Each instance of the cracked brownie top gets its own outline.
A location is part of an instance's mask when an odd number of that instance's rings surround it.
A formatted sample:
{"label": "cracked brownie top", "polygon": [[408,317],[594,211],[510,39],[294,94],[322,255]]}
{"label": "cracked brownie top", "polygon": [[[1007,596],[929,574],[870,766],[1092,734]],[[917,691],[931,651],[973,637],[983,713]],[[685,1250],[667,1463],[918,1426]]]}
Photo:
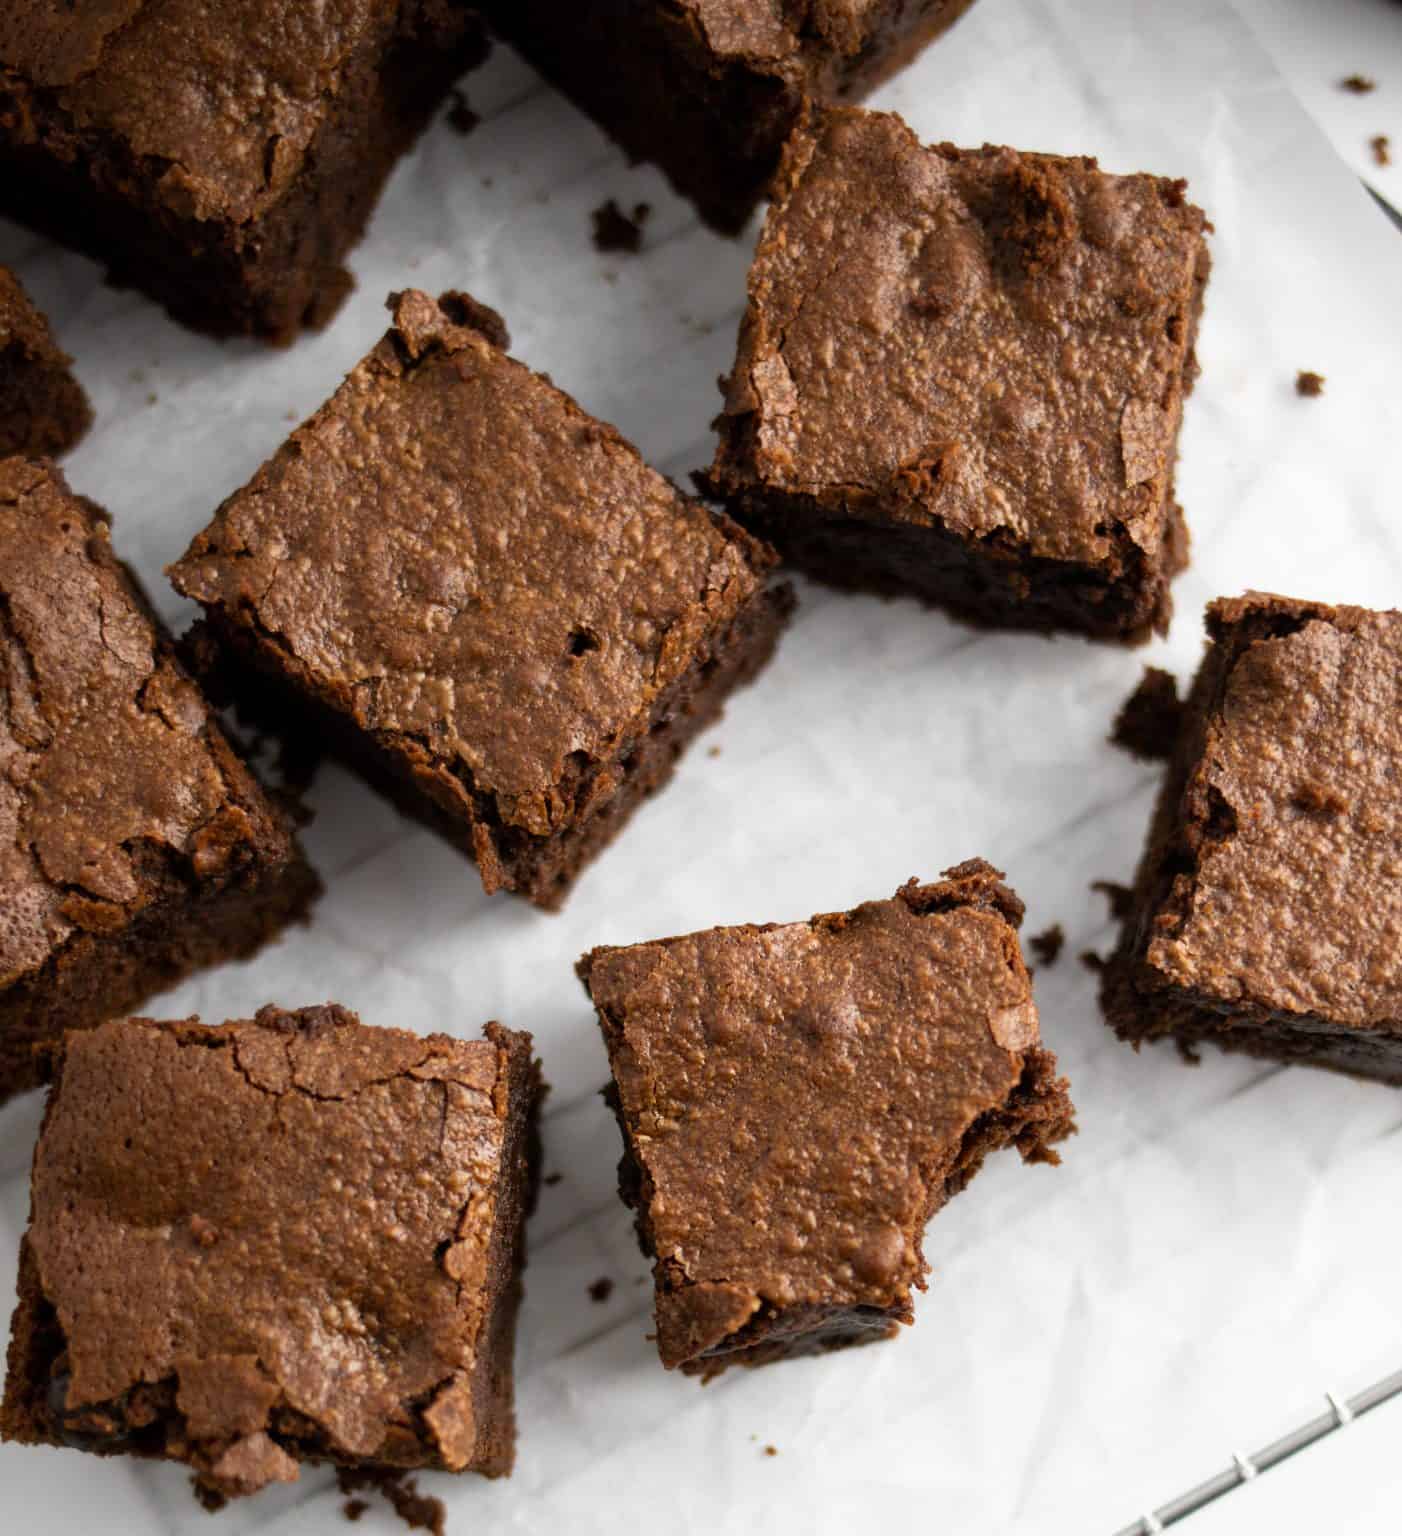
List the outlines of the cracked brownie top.
{"label": "cracked brownie top", "polygon": [[[505,1161],[519,1157],[519,1127],[540,1089],[529,1036],[488,1024],[484,1042],[370,1027],[330,1004],[288,1013],[273,1007],[220,1027],[129,1018],[66,1037],[35,1161],[27,1259],[53,1321],[38,1402],[50,1432],[90,1449],[132,1449],[155,1420],[166,1426],[164,1453],[190,1462],[206,1487],[231,1495],[296,1476],[296,1456],[467,1468],[477,1452],[473,1368],[486,1350],[495,1296],[514,1282],[493,1247],[499,1202],[518,1213],[517,1194],[501,1195]],[[35,1385],[16,1376],[15,1358],[5,1410],[13,1421]]]}
{"label": "cracked brownie top", "polygon": [[0,463],[0,989],[38,969],[75,933],[116,934],[168,889],[172,871],[186,887],[216,888],[256,864],[287,862],[293,854],[290,827],[222,736],[200,691],[174,660],[164,635],[130,576],[112,552],[105,515],[70,491],[60,473],[46,465],[14,457]]}
{"label": "cracked brownie top", "polygon": [[231,631],[272,658],[281,674],[388,748],[407,751],[422,776],[492,796],[501,822],[547,837],[578,814],[564,783],[578,763],[607,760],[643,734],[655,699],[690,668],[761,587],[772,556],[762,545],[683,495],[615,431],[503,351],[509,341],[499,316],[464,295],[408,292],[392,297],[393,328],[332,397],[216,516],[170,573],[177,589],[206,606],[225,640]]}

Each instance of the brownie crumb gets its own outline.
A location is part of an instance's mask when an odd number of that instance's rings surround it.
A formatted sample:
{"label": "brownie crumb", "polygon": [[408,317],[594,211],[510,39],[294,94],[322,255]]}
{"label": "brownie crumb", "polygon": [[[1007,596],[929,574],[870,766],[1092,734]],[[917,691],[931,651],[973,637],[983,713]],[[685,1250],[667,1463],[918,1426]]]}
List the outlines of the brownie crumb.
{"label": "brownie crumb", "polygon": [[640,251],[642,243],[642,227],[650,215],[650,206],[643,202],[634,206],[631,216],[623,211],[612,197],[594,211],[592,217],[594,226],[593,241],[596,249],[602,253],[620,252],[634,254]]}
{"label": "brownie crumb", "polygon": [[717,758],[721,756],[721,747],[717,744],[709,747],[707,755],[712,758]]}
{"label": "brownie crumb", "polygon": [[1295,385],[1296,392],[1300,397],[1314,398],[1323,394],[1326,380],[1324,376],[1314,371],[1300,370],[1297,374]]}
{"label": "brownie crumb", "polygon": [[1391,166],[1392,161],[1390,139],[1388,135],[1379,134],[1372,137],[1369,142],[1375,164],[1381,167]]}
{"label": "brownie crumb", "polygon": [[1107,961],[1094,950],[1084,950],[1079,957],[1081,962],[1084,967],[1094,973],[1101,973],[1106,969]]}
{"label": "brownie crumb", "polygon": [[1123,922],[1133,909],[1134,893],[1132,889],[1119,883],[1101,880],[1092,882],[1092,889],[1105,895],[1109,904],[1111,917],[1117,922]]}
{"label": "brownie crumb", "polygon": [[764,1448],[764,1455],[767,1457],[775,1457],[778,1453],[777,1448],[771,1444],[767,1444]]}
{"label": "brownie crumb", "polygon": [[[384,1497],[399,1518],[409,1529],[427,1531],[432,1536],[446,1536],[446,1509],[442,1501],[435,1497],[418,1494],[416,1479],[402,1472],[337,1468],[337,1479],[341,1492],[351,1494],[374,1488]],[[359,1520],[369,1507],[365,1500],[353,1497],[344,1509],[347,1519]],[[351,1504],[360,1505],[358,1512],[352,1516],[349,1512]]]}
{"label": "brownie crumb", "polygon": [[1360,95],[1372,93],[1376,88],[1376,81],[1369,77],[1356,73],[1343,78],[1339,83],[1341,89],[1351,93]]}
{"label": "brownie crumb", "polygon": [[358,1498],[351,1498],[345,1504],[342,1511],[344,1518],[351,1523],[357,1523],[370,1508],[368,1501]]}
{"label": "brownie crumb", "polygon": [[1055,964],[1064,946],[1065,934],[1062,924],[1056,923],[1029,939],[1029,945],[1036,957],[1039,964],[1049,967]]}
{"label": "brownie crumb", "polygon": [[615,1282],[607,1276],[603,1276],[592,1282],[588,1287],[588,1294],[593,1302],[601,1304],[607,1302],[615,1287]]}
{"label": "brownie crumb", "polygon": [[1178,698],[1176,681],[1170,673],[1158,668],[1146,667],[1139,684],[1119,710],[1109,740],[1141,761],[1168,760],[1176,742],[1181,722],[1182,706]]}
{"label": "brownie crumb", "polygon": [[553,1172],[545,1176],[542,1182],[546,1187],[554,1187],[563,1181],[563,1175],[558,1172]]}
{"label": "brownie crumb", "polygon": [[465,95],[461,89],[455,87],[450,93],[451,104],[446,115],[447,123],[460,135],[469,134],[480,122],[480,117],[470,106]]}

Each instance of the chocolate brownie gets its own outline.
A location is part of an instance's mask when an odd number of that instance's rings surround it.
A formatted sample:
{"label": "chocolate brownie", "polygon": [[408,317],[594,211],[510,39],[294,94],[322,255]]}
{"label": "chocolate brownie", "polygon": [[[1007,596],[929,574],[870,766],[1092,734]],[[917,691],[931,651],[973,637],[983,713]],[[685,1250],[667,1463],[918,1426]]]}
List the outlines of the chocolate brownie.
{"label": "chocolate brownie", "polygon": [[484,1042],[366,1027],[350,1012],[329,1004],[288,1013],[274,1007],[221,1027],[125,1018],[68,1037],[54,1050],[53,1083],[34,1160],[30,1224],[20,1250],[19,1290],[0,1425],[6,1440],[186,1462],[206,1497],[234,1497],[297,1478],[300,1463],[327,1461],[362,1469],[438,1468],[505,1476],[514,1463],[513,1350],[527,1210],[533,1193],[535,1110],[541,1087],[529,1036],[488,1024]]}
{"label": "chocolate brownie", "polygon": [[922,145],[899,117],[851,108],[812,111],[793,139],[749,277],[749,298],[706,487],[794,564],[840,587],[916,595],[978,622],[1130,640],[1167,627],[1170,579],[1186,561],[1186,532],[1172,490],[1182,399],[1195,377],[1194,341],[1208,268],[1203,214],[1185,200],[1183,182],[1103,173],[1091,159]]}
{"label": "chocolate brownie", "polygon": [[267,796],[229,743],[111,545],[105,515],[70,492],[60,473],[45,465],[14,457],[0,462],[0,1100],[35,1083],[34,1043],[128,1010],[198,967],[250,953],[307,909],[317,885],[292,834],[290,816]]}
{"label": "chocolate brownie", "polygon": [[613,1075],[612,1098],[625,1143],[620,1192],[635,1209],[642,1247],[655,1261],[657,1342],[664,1365],[708,1377],[735,1363],[748,1365],[890,1337],[911,1318],[911,1287],[924,1288],[923,1229],[933,1214],[972,1179],[990,1152],[1014,1144],[1028,1162],[1058,1161],[1051,1145],[1075,1129],[1067,1085],[1039,1041],[1039,1020],[1016,935],[1023,906],[989,865],[975,859],[925,887],[912,880],[891,898],[801,923],[727,928],[586,954],[578,970],[598,1010]]}
{"label": "chocolate brownie", "polygon": [[486,0],[495,25],[538,69],[600,123],[632,159],[655,162],[712,226],[726,234],[738,233],[765,192],[805,99],[859,99],[904,65],[966,10],[973,0],[827,0],[798,6],[774,0],[605,0],[587,5],[561,5],[558,0]]}
{"label": "chocolate brownie", "polygon": [[85,393],[71,373],[71,360],[54,342],[46,319],[32,304],[14,273],[0,266],[0,459],[18,453],[37,457],[64,453],[81,439],[91,423],[91,410]]}
{"label": "chocolate brownie", "polygon": [[1402,615],[1252,593],[1212,604],[1206,613],[1210,643],[1179,724],[1177,742],[1117,949],[1103,977],[1102,998],[1107,1018],[1122,1038],[1135,1042],[1173,1036],[1189,1054],[1199,1041],[1288,1062],[1303,1062],[1402,1084],[1402,871],[1397,783],[1402,774]]}
{"label": "chocolate brownie", "polygon": [[475,858],[488,893],[504,887],[550,909],[643,796],[665,781],[685,743],[720,712],[725,696],[764,664],[793,601],[788,589],[765,586],[772,552],[678,492],[621,437],[508,355],[501,318],[463,295],[410,292],[392,297],[393,328],[328,402],[217,515],[170,573],[178,589],[206,606],[209,624],[191,642],[207,671],[228,667],[234,693],[257,708],[280,696],[284,731],[311,728],[401,804]]}
{"label": "chocolate brownie", "polygon": [[0,19],[0,211],[75,245],[109,266],[112,279],[144,289],[185,323],[219,334],[248,333],[288,342],[303,324],[324,324],[353,285],[343,261],[365,226],[383,182],[460,74],[485,56],[485,37],[477,14],[454,0],[339,0],[335,6],[282,4],[277,0],[168,0],[75,5],[54,0],[9,0]]}

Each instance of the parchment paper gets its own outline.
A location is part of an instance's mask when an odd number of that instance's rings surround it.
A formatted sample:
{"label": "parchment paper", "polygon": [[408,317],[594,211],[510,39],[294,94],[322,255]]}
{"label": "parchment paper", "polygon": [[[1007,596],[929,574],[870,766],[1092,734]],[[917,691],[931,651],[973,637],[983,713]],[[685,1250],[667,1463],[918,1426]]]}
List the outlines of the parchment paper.
{"label": "parchment paper", "polygon": [[[473,868],[337,770],[318,779],[308,847],[329,888],[313,925],[247,965],[220,969],[164,997],[150,1011],[216,1019],[335,998],[377,1023],[472,1034],[491,1016],[535,1033],[550,1082],[546,1169],[561,1173],[535,1217],[518,1349],[520,1457],[511,1481],[424,1479],[449,1505],[452,1532],[809,1531],[1108,1532],[1317,1409],[1326,1385],[1353,1391],[1402,1361],[1397,1208],[1402,1096],[1380,1087],[1212,1055],[1190,1071],[1167,1049],[1133,1053],[1104,1029],[1079,951],[1109,946],[1110,924],[1092,879],[1127,879],[1139,852],[1157,776],[1104,744],[1110,718],[1149,660],[1186,675],[1197,661],[1204,601],[1248,586],[1387,607],[1402,597],[1399,241],[1293,97],[1227,0],[987,0],[881,96],[929,138],[1098,154],[1107,168],[1184,175],[1217,224],[1198,390],[1186,410],[1179,486],[1195,540],[1170,639],[1140,652],[967,631],[908,602],[880,603],[810,588],[774,663],[584,879],[560,917],[481,895]],[[1070,1074],[1082,1124],[1060,1170],[1026,1169],[1006,1153],[934,1222],[925,1245],[936,1274],[897,1342],[699,1385],[661,1370],[651,1343],[647,1271],[614,1190],[617,1132],[595,1092],[607,1076],[601,1044],[571,964],[586,946],[843,908],[976,854],[1002,866],[1028,903],[1027,933],[1062,922],[1067,952],[1035,981],[1045,1035]],[[634,437],[658,465],[679,476],[708,461],[716,376],[730,364],[750,245],[712,238],[651,170],[633,168],[504,49],[468,86],[483,123],[465,140],[441,121],[398,171],[354,263],[360,288],[329,331],[284,353],[192,337],[139,296],[102,288],[93,265],[4,226],[0,248],[51,315],[96,403],[98,427],[66,466],[76,487],[112,509],[116,542],[176,624],[187,622],[160,570],[381,333],[390,288],[464,286],[508,316],[518,353]],[[326,1473],[230,1509],[209,1526],[180,1469],[0,1447],[0,1532],[334,1532],[345,1529]],[[12,1275],[39,1103],[36,1095],[0,1114],[0,1285]],[[1293,1471],[1351,1531],[1347,1511],[1402,1503],[1397,1456],[1373,1455],[1346,1485]],[[600,257],[589,243],[589,212],[609,196],[653,205],[641,257]],[[1298,368],[1327,375],[1323,399],[1295,398]],[[617,1283],[605,1305],[585,1293],[603,1275]],[[377,1510],[361,1530],[397,1529]]]}

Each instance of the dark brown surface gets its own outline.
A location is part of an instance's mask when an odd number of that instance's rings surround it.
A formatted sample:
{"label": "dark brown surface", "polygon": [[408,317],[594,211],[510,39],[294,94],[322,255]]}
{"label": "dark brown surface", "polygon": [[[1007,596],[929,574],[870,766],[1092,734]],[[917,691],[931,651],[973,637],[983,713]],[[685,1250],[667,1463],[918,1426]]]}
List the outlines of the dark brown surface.
{"label": "dark brown surface", "polygon": [[1176,678],[1160,668],[1146,667],[1139,684],[1117,714],[1110,735],[1111,742],[1142,761],[1162,761],[1170,757],[1177,742],[1182,720],[1182,706],[1178,699]]}
{"label": "dark brown surface", "polygon": [[793,601],[787,589],[764,586],[773,554],[726,520],[712,515],[646,466],[628,442],[506,354],[501,319],[460,294],[436,300],[412,291],[394,299],[395,327],[319,413],[220,512],[171,573],[177,588],[206,606],[212,638],[257,708],[270,681],[296,704],[282,718],[308,722],[374,782],[476,859],[486,890],[511,889],[546,908],[558,905],[581,866],[617,831],[635,804],[665,780],[686,741],[719,713],[727,693],[763,665]]}
{"label": "dark brown surface", "polygon": [[0,211],[75,245],[106,264],[114,281],[143,288],[184,322],[217,334],[252,333],[283,342],[330,317],[352,284],[343,259],[362,231],[388,173],[430,118],[455,78],[485,56],[485,35],[473,10],[446,0],[340,0],[333,6],[285,5],[273,0],[105,0],[76,7],[49,0],[9,0],[0,19]]}
{"label": "dark brown surface", "polygon": [[1074,1129],[1067,1085],[1039,1041],[1038,1017],[1015,933],[1023,908],[988,865],[972,860],[929,887],[910,882],[893,898],[802,923],[721,929],[624,948],[597,948],[580,961],[580,974],[598,1010],[613,1073],[612,1099],[625,1143],[620,1183],[655,1269],[658,1347],[664,1364],[698,1375],[888,1337],[911,1318],[911,1287],[924,1288],[923,1228],[936,1210],[970,1181],[990,1151],[1015,1144],[1026,1161],[1057,1161],[1051,1145]]}
{"label": "dark brown surface", "polygon": [[85,394],[71,372],[71,360],[54,342],[47,320],[32,304],[14,273],[0,266],[0,460],[16,453],[36,457],[62,454],[79,441],[91,424],[91,410]]}
{"label": "dark brown surface", "polygon": [[1195,377],[1194,342],[1208,269],[1204,216],[1186,200],[1182,182],[1102,173],[1093,160],[922,145],[899,117],[847,108],[811,112],[791,142],[751,271],[735,366],[725,384],[717,457],[704,483],[738,518],[775,543],[788,561],[835,585],[922,597],[972,620],[1039,629],[1070,628],[1107,638],[1134,639],[1165,629],[1172,607],[1167,584],[1186,559],[1187,534],[1172,489],[1183,396]]}
{"label": "dark brown surface", "polygon": [[1297,372],[1295,384],[1296,393],[1301,397],[1316,398],[1324,393],[1326,381],[1325,376],[1313,371],[1301,370]]}
{"label": "dark brown surface", "polygon": [[70,492],[60,473],[45,464],[13,458],[0,462],[0,1099],[33,1084],[35,1043],[131,1009],[196,968],[249,953],[305,911],[318,886],[292,834],[290,816],[265,794],[220,730],[199,690],[175,660],[167,637],[112,550],[105,516]]}
{"label": "dark brown surface", "polygon": [[777,0],[597,0],[587,5],[562,5],[556,0],[485,0],[495,25],[539,70],[596,120],[634,160],[654,161],[711,226],[726,234],[738,234],[766,190],[805,98],[858,100],[901,67],[963,14],[973,0],[825,0],[797,7]]}
{"label": "dark brown surface", "polygon": [[239,1496],[297,1476],[301,1461],[325,1461],[383,1472],[426,1466],[504,1476],[513,1462],[512,1354],[526,1212],[532,1195],[534,1112],[541,1088],[529,1036],[488,1024],[484,1042],[369,1027],[330,1004],[288,1013],[273,1007],[221,1027],[127,1019],[65,1037],[36,1153],[0,1428],[6,1439],[185,1461],[211,1498]]}
{"label": "dark brown surface", "polygon": [[1255,593],[1208,607],[1209,647],[1193,688],[1117,949],[1103,976],[1102,999],[1108,1020],[1123,1038],[1136,1042],[1170,1035],[1189,1048],[1198,1041],[1287,1061],[1300,1061],[1402,1084],[1402,872],[1398,866],[1399,814],[1396,781],[1402,769],[1402,614],[1323,605]]}

